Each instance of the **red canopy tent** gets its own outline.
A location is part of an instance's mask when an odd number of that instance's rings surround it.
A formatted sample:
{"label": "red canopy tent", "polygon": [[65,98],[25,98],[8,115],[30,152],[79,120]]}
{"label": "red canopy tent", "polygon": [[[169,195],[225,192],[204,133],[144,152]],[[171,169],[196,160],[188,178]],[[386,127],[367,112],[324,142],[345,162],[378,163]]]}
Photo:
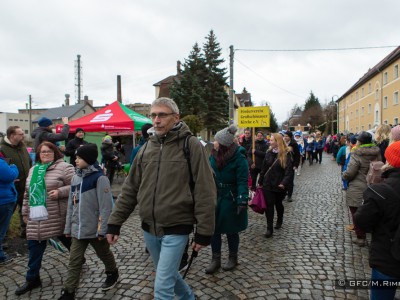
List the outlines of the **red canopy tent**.
{"label": "red canopy tent", "polygon": [[[116,101],[111,104],[97,111],[90,114],[69,122],[70,128],[70,132],[75,132],[77,128],[81,128],[86,132],[106,132],[112,135],[124,135],[131,134],[135,131],[140,131],[142,126],[147,123],[152,123],[150,119],[130,109],[118,101]],[[60,132],[62,128],[63,124],[58,124],[55,131]]]}

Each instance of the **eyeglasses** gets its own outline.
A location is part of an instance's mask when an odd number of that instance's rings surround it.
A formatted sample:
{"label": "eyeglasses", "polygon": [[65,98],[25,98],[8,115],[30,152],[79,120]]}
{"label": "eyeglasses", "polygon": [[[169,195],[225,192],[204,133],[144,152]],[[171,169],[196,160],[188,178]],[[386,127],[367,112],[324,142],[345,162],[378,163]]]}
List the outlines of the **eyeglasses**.
{"label": "eyeglasses", "polygon": [[39,152],[41,153],[39,154],[54,154],[54,152],[50,150],[44,150]]}
{"label": "eyeglasses", "polygon": [[161,113],[151,113],[150,116],[152,119],[156,119],[154,118],[159,117],[160,119],[165,118],[170,115],[172,115],[177,114],[173,112],[171,113],[159,112]]}

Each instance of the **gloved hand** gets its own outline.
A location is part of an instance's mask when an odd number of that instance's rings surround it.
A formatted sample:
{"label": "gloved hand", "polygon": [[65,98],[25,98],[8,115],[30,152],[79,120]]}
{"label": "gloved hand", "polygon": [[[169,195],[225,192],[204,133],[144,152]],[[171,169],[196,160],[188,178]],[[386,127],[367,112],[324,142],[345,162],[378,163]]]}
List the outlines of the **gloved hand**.
{"label": "gloved hand", "polygon": [[242,212],[247,210],[247,204],[243,203],[244,204],[239,204],[237,207],[237,215],[240,215]]}

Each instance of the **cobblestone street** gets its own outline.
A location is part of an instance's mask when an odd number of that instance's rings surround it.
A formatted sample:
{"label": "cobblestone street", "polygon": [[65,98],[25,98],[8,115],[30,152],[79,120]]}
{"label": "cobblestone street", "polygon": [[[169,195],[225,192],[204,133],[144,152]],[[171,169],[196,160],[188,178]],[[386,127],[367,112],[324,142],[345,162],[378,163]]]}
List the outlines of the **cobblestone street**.
{"label": "cobblestone street", "polygon": [[[296,176],[293,202],[284,202],[285,211],[282,229],[275,230],[273,238],[267,240],[263,235],[266,230],[266,217],[249,211],[249,228],[240,236],[239,265],[234,271],[226,272],[222,270],[214,275],[205,275],[204,270],[211,258],[210,247],[202,250],[190,269],[186,280],[201,300],[218,299],[368,299],[368,289],[341,289],[335,287],[335,280],[344,279],[369,279],[370,273],[368,262],[368,247],[360,248],[352,243],[352,233],[345,231],[345,225],[350,224],[348,210],[345,203],[340,180],[340,168],[331,159],[325,152],[322,164],[309,165],[305,162],[300,176]],[[82,273],[81,283],[76,295],[76,299],[152,299],[154,272],[150,257],[146,254],[138,216],[136,211],[123,227],[119,242],[112,248],[116,258],[120,273],[120,282],[115,288],[105,293],[99,289],[105,278],[102,265],[90,247],[86,254],[87,262]],[[27,263],[27,255],[15,259],[13,263],[5,267],[0,267],[0,299],[57,299],[60,294],[63,279],[66,278],[68,254],[59,252],[48,246],[44,257],[41,275],[43,286],[19,297],[14,295],[17,284],[23,284],[25,276]],[[223,255],[223,264],[227,257],[227,246],[224,242]],[[115,193],[118,186],[114,186]]]}

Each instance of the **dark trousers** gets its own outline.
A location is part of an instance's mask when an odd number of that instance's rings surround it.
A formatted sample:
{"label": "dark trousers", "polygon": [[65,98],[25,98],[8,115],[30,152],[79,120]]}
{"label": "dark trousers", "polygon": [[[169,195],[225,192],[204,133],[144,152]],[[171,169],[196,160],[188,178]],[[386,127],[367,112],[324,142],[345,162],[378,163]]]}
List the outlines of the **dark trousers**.
{"label": "dark trousers", "polygon": [[261,171],[260,169],[256,168],[250,168],[250,173],[252,181],[252,185],[251,188],[254,192],[256,190],[257,180],[257,178],[259,174]]}
{"label": "dark trousers", "polygon": [[[233,253],[237,254],[238,253],[239,243],[239,234],[237,233],[234,233],[230,234],[226,234],[228,243],[229,253]],[[212,253],[221,253],[222,241],[221,234],[214,234],[211,239],[211,243]]]}
{"label": "dark trousers", "polygon": [[[26,276],[26,281],[33,281],[39,277],[40,277],[40,271],[42,263],[43,256],[47,245],[47,240],[40,241],[32,240],[28,240],[28,248],[29,252],[28,265],[28,270]],[[71,239],[64,236],[58,236],[59,240],[69,251],[71,246]]]}
{"label": "dark trousers", "polygon": [[358,227],[357,226],[354,219],[354,216],[358,208],[359,207],[352,207],[350,206],[349,208],[351,213],[352,219],[354,226],[354,230],[358,239],[365,239],[366,237],[366,235],[364,231],[363,231]]}
{"label": "dark trousers", "polygon": [[18,208],[18,210],[20,226],[21,233],[25,231],[26,231],[26,224],[23,219],[22,212],[23,201],[24,195],[24,190],[20,191],[16,191],[18,192],[17,201],[15,204],[14,211]]}
{"label": "dark trousers", "polygon": [[288,197],[291,197],[293,193],[294,185],[294,177],[295,171],[293,170],[291,170],[290,175],[290,182],[291,182],[289,186],[287,188],[287,193]]}
{"label": "dark trousers", "polygon": [[68,267],[68,275],[66,281],[64,282],[64,286],[69,292],[73,292],[78,286],[83,263],[84,263],[84,255],[87,248],[89,244],[93,247],[97,255],[105,266],[105,272],[113,272],[117,271],[116,263],[113,254],[110,249],[110,246],[106,239],[99,240],[98,238],[88,239],[80,239],[73,238],[71,247],[69,264]]}
{"label": "dark trousers", "polygon": [[317,162],[321,163],[322,159],[322,157],[323,149],[317,149],[316,152],[316,158]]}
{"label": "dark trousers", "polygon": [[263,189],[264,197],[266,201],[266,207],[267,205],[266,213],[267,225],[267,229],[273,232],[273,227],[274,213],[276,207],[277,215],[277,223],[281,225],[283,221],[284,207],[282,202],[285,197],[285,192],[278,192],[280,193],[270,191]]}
{"label": "dark trousers", "polygon": [[105,168],[107,169],[106,174],[106,175],[108,178],[110,182],[110,185],[112,185],[114,176],[115,174],[115,166],[114,166],[111,164]]}

